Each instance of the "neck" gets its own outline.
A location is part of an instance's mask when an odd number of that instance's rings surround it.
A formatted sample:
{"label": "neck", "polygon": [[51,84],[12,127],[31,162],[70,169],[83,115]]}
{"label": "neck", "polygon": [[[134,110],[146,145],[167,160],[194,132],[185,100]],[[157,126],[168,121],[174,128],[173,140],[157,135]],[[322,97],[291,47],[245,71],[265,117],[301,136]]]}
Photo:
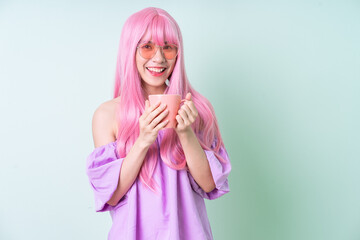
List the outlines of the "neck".
{"label": "neck", "polygon": [[166,90],[167,86],[165,83],[164,85],[160,87],[144,86],[143,87],[145,93],[148,100],[148,95],[163,94],[164,94],[165,90]]}

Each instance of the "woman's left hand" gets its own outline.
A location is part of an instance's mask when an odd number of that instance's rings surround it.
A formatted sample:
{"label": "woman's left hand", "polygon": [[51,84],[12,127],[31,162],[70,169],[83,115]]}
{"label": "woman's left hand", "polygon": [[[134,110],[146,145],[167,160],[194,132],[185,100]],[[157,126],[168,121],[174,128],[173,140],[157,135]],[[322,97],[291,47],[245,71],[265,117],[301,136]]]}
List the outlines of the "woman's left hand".
{"label": "woman's left hand", "polygon": [[176,116],[177,123],[178,123],[175,128],[176,133],[179,134],[192,130],[191,126],[195,121],[198,115],[198,112],[193,102],[192,101],[192,97],[190,91],[186,96],[184,104],[183,104],[179,110],[177,115]]}

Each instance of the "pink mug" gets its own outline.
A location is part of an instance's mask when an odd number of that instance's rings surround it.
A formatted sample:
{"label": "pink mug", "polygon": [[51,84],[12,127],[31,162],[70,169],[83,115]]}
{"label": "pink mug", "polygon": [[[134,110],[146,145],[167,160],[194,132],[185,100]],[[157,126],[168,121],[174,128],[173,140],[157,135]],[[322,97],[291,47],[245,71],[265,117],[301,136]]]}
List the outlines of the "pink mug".
{"label": "pink mug", "polygon": [[164,110],[168,108],[169,112],[165,118],[160,122],[163,122],[169,120],[168,124],[163,128],[175,128],[177,123],[176,116],[180,108],[180,104],[185,101],[185,99],[181,100],[181,96],[177,94],[158,94],[156,95],[149,95],[149,99],[150,105],[154,105],[159,102],[161,102],[161,104],[166,104],[166,108]]}

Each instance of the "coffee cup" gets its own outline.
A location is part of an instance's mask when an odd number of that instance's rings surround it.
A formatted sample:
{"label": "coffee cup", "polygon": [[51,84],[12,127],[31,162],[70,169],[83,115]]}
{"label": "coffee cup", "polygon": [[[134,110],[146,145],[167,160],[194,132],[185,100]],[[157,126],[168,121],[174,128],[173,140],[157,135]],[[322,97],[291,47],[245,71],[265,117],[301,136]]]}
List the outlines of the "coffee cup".
{"label": "coffee cup", "polygon": [[166,104],[166,108],[169,112],[165,118],[160,122],[163,122],[169,120],[168,124],[163,128],[175,128],[177,123],[176,116],[180,107],[181,103],[185,101],[185,99],[181,101],[181,96],[177,94],[157,94],[155,95],[149,95],[149,99],[150,105],[154,105],[158,103],[159,102],[161,102],[161,104]]}

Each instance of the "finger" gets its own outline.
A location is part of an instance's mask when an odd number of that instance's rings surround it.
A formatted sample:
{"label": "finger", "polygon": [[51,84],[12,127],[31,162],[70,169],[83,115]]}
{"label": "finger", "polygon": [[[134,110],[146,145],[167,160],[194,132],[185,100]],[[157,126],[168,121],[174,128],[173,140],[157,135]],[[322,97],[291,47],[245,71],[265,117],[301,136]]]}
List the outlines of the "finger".
{"label": "finger", "polygon": [[178,123],[178,124],[183,125],[184,125],[184,122],[181,116],[180,115],[176,115],[176,119]]}
{"label": "finger", "polygon": [[145,122],[147,122],[149,124],[154,121],[155,117],[156,117],[162,112],[166,109],[166,104],[162,104],[162,105],[158,107],[149,114],[145,120]]}
{"label": "finger", "polygon": [[186,98],[187,100],[191,101],[192,97],[191,93],[189,93],[191,92],[187,93]]}
{"label": "finger", "polygon": [[187,106],[189,107],[193,115],[196,116],[198,115],[198,112],[193,102],[191,101],[189,102],[188,102]]}
{"label": "finger", "polygon": [[152,111],[154,111],[154,109],[156,109],[160,104],[160,102],[157,102],[155,105],[151,106],[150,105],[149,101],[148,103],[148,108],[145,110],[144,115],[144,119],[148,119],[147,118]]}
{"label": "finger", "polygon": [[161,103],[160,101],[156,103],[157,104],[152,105],[151,106],[149,102],[149,112],[151,112],[158,107]]}
{"label": "finger", "polygon": [[191,123],[195,122],[197,116],[190,110],[189,106],[185,105],[187,106],[184,106],[184,110],[186,111],[188,118],[188,119],[190,122]]}
{"label": "finger", "polygon": [[154,130],[158,131],[166,126],[169,122],[169,120],[167,120],[163,122],[159,124],[158,124]]}
{"label": "finger", "polygon": [[182,109],[186,111],[188,117],[190,117],[191,114],[192,116],[192,111],[190,109],[188,105],[184,105],[183,104]]}
{"label": "finger", "polygon": [[185,123],[187,122],[188,116],[185,110],[181,109],[180,109],[178,113],[182,118]]}
{"label": "finger", "polygon": [[168,115],[169,111],[167,109],[165,110],[155,118],[153,120],[150,124],[151,128],[153,129]]}

